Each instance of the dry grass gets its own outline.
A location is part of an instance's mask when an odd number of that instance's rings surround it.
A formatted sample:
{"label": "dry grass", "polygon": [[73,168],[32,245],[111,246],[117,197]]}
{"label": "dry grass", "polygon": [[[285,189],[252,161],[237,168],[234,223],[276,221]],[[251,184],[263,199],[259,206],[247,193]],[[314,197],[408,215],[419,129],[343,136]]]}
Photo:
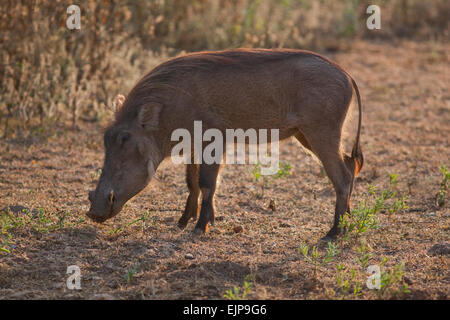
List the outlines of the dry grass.
{"label": "dry grass", "polygon": [[81,31],[70,31],[65,26],[67,3],[61,0],[4,0],[0,9],[0,136],[6,137],[17,128],[24,129],[38,122],[42,126],[51,127],[55,123],[70,121],[74,127],[78,120],[98,121],[104,117],[104,105],[110,105],[115,94],[128,92],[139,77],[158,61],[152,52],[161,53],[165,56],[185,51],[239,47],[281,47],[337,50],[351,46],[350,40],[360,38],[389,38],[404,37],[429,40],[447,39],[449,35],[448,17],[450,13],[450,3],[445,0],[424,1],[414,0],[370,1],[381,5],[382,11],[382,29],[373,33],[365,28],[367,2],[356,0],[343,1],[273,0],[216,0],[212,1],[198,0],[186,1],[170,0],[121,2],[113,0],[80,2],[81,14]]}
{"label": "dry grass", "polygon": [[[327,178],[321,173],[320,166],[292,140],[282,146],[281,159],[292,165],[291,175],[273,182],[265,192],[264,198],[258,199],[259,188],[251,174],[251,166],[228,166],[224,168],[216,200],[218,221],[208,234],[197,238],[191,234],[192,224],[183,232],[175,227],[187,197],[183,167],[166,162],[157,171],[158,181],[154,181],[113,220],[100,226],[84,219],[88,204],[87,193],[96,183],[103,156],[101,128],[98,123],[80,123],[77,131],[60,124],[43,127],[35,126],[21,132],[14,130],[0,145],[0,208],[19,205],[29,209],[30,214],[11,213],[17,224],[8,228],[2,223],[2,247],[10,252],[0,252],[0,299],[90,298],[99,293],[108,293],[119,299],[219,299],[235,285],[242,290],[247,275],[253,285],[246,298],[263,299],[281,299],[356,298],[351,294],[345,294],[337,279],[337,266],[343,264],[343,278],[350,279],[351,288],[358,281],[362,283],[360,299],[449,299],[448,255],[427,253],[433,245],[449,241],[450,214],[448,196],[442,206],[436,206],[435,197],[441,185],[441,163],[449,167],[450,99],[447,91],[449,80],[449,45],[436,42],[415,43],[410,41],[380,42],[357,41],[346,51],[331,56],[355,77],[362,93],[364,113],[362,143],[366,161],[354,194],[354,203],[364,198],[369,183],[382,190],[388,187],[390,172],[400,175],[396,192],[407,197],[408,208],[393,214],[379,213],[380,228],[363,233],[360,239],[337,242],[340,250],[333,261],[317,267],[304,259],[298,249],[303,242],[312,247],[330,227],[333,215],[334,192]],[[356,261],[359,240],[365,241],[371,256],[368,264],[380,264],[385,256],[389,258],[382,270],[390,271],[403,262],[405,274],[382,294],[366,288],[364,271]],[[82,291],[72,291],[65,287],[67,265],[79,265],[82,273]],[[410,293],[397,292],[402,284],[408,284]],[[276,202],[276,212],[268,209],[270,198]],[[156,57],[147,64],[153,65],[163,57]],[[236,226],[242,227],[243,232],[235,233]],[[351,280],[351,268],[355,269],[355,277]]]}

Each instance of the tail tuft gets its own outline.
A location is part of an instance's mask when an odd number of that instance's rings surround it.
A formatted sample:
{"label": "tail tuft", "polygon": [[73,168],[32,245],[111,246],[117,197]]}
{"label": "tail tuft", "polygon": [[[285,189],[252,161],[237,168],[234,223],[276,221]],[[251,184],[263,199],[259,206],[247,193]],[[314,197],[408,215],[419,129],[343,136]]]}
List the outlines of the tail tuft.
{"label": "tail tuft", "polygon": [[358,142],[357,144],[355,144],[352,150],[351,157],[351,158],[354,163],[354,177],[356,177],[359,172],[360,172],[362,168],[364,163],[364,159],[362,151],[360,146]]}

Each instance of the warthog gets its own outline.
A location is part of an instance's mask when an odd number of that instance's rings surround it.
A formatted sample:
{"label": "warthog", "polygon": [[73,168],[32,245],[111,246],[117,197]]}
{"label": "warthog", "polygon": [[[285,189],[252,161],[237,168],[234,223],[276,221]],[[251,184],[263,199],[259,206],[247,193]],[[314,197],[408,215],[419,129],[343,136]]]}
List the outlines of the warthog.
{"label": "warthog", "polygon": [[[99,223],[118,214],[126,202],[138,193],[148,184],[162,160],[170,156],[172,148],[178,143],[170,138],[172,133],[177,128],[186,128],[193,135],[194,120],[202,121],[203,129],[216,128],[223,132],[227,129],[279,129],[279,141],[293,136],[320,160],[336,191],[336,200],[334,224],[324,239],[334,239],[340,232],[338,226],[340,217],[350,210],[350,199],[355,178],[363,166],[363,157],[359,141],[361,126],[361,99],[356,83],[345,70],[326,58],[315,53],[299,50],[238,49],[214,52],[194,53],[171,59],[159,65],[143,77],[119,105],[113,122],[104,133],[105,156],[104,165],[96,190],[88,193],[91,204],[88,216]],[[214,197],[220,164],[187,164],[186,177],[189,194],[183,214],[178,222],[179,228],[185,228],[190,219],[197,220],[198,198],[202,195],[200,215],[195,227],[194,233],[206,232],[209,224],[214,225]],[[342,129],[355,90],[359,108],[359,119],[355,142],[350,157],[341,151]]]}

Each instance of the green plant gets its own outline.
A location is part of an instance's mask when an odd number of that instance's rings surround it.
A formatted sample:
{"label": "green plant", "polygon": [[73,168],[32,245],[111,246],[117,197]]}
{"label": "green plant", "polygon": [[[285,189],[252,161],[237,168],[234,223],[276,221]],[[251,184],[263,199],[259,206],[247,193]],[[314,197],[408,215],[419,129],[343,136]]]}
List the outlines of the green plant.
{"label": "green plant", "polygon": [[[404,263],[399,263],[394,266],[394,268],[384,272],[381,272],[380,279],[380,288],[377,292],[378,298],[383,298],[389,295],[396,295],[400,293],[409,293],[410,291],[407,284],[405,283],[404,278],[405,273],[404,270]],[[384,266],[388,260],[387,258],[383,258],[381,266]]]}
{"label": "green plant", "polygon": [[398,174],[389,174],[389,188],[382,191],[380,195],[377,196],[377,191],[375,187],[370,185],[368,187],[368,194],[371,198],[360,201],[357,208],[345,213],[344,215],[340,217],[339,226],[345,233],[344,237],[345,241],[351,238],[358,238],[361,234],[373,229],[377,229],[379,225],[377,215],[380,212],[384,210],[392,214],[397,212],[400,210],[407,208],[406,201],[406,197],[396,198],[397,194],[396,187],[398,178]]}
{"label": "green plant", "polygon": [[442,164],[440,170],[443,174],[442,179],[440,184],[440,188],[436,195],[436,205],[439,207],[443,206],[445,202],[445,198],[447,193],[448,186],[448,182],[450,179],[450,173],[447,168],[444,164]]}
{"label": "green plant", "polygon": [[244,281],[242,295],[240,290],[241,289],[235,286],[234,285],[232,289],[226,291],[226,293],[222,296],[226,299],[231,300],[244,300],[250,292],[252,288],[251,276],[247,275]]}
{"label": "green plant", "polygon": [[8,254],[10,253],[9,249],[6,247],[12,243],[11,240],[12,236],[11,234],[7,234],[3,235],[2,233],[2,237],[0,245],[0,252],[4,252]]}
{"label": "green plant", "polygon": [[[362,294],[364,279],[367,277],[367,269],[369,260],[372,258],[372,254],[367,252],[368,248],[365,242],[361,242],[361,246],[357,247],[356,251],[358,255],[355,259],[361,267],[357,269],[353,268],[348,268],[343,264],[338,264],[336,267],[336,274],[335,278],[340,292],[342,294],[341,298],[344,298],[351,294],[355,299]],[[379,267],[379,288],[375,288],[377,297],[383,299],[391,297],[401,293],[405,294],[410,292],[409,288],[404,279],[404,263],[399,263],[390,269],[384,268],[389,259],[385,257],[383,257],[378,265]]]}
{"label": "green plant", "polygon": [[345,231],[344,239],[348,240],[352,236],[357,237],[361,234],[371,229],[376,229],[378,226],[378,220],[375,215],[377,211],[374,207],[367,206],[365,201],[361,201],[358,205],[358,209],[351,210],[351,212],[346,214],[340,218],[339,227]]}
{"label": "green plant", "polygon": [[25,207],[21,212],[13,213],[9,208],[0,212],[0,251],[10,253],[6,246],[13,243],[13,232],[22,229],[26,230],[29,229],[39,233],[48,233],[65,227],[65,219],[69,213],[65,213],[59,216],[58,221],[54,222],[49,214],[48,215],[42,207],[32,212]]}
{"label": "green plant", "polygon": [[24,227],[27,223],[27,221],[31,220],[32,216],[28,209],[24,209],[22,210],[22,214],[18,215],[15,214],[11,212],[9,208],[5,211],[1,211],[0,214],[0,221],[1,233],[4,235],[8,234],[11,231],[20,228]]}
{"label": "green plant", "polygon": [[372,256],[372,254],[368,252],[367,251],[367,245],[365,242],[361,242],[361,246],[356,249],[359,256],[355,258],[356,262],[358,262],[364,270],[366,269],[369,261]]}
{"label": "green plant", "polygon": [[52,231],[59,229],[61,225],[60,222],[53,222],[49,215],[44,212],[46,211],[42,208],[39,208],[37,213],[30,222],[33,230],[40,233],[47,233],[47,234]]}
{"label": "green plant", "polygon": [[65,228],[66,224],[66,219],[70,214],[70,212],[64,212],[58,216],[58,222],[57,222],[59,229],[61,229]]}
{"label": "green plant", "polygon": [[401,210],[408,208],[406,204],[406,196],[402,196],[401,198],[396,198],[397,194],[396,187],[397,189],[398,178],[398,174],[390,174],[389,176],[390,184],[389,182],[389,187],[388,189],[383,191],[382,196],[383,201],[384,199],[383,205],[388,199],[392,199],[393,204],[389,204],[385,205],[385,210],[386,210],[391,214],[395,213]]}
{"label": "green plant", "polygon": [[408,207],[406,204],[406,196],[403,196],[399,199],[395,199],[393,200],[393,204],[387,208],[388,212],[391,214],[392,214],[404,209],[407,209]]}
{"label": "green plant", "polygon": [[112,229],[109,233],[111,235],[122,232],[123,231],[127,228],[139,222],[142,222],[142,230],[143,232],[145,228],[145,224],[148,219],[148,212],[144,212],[141,217],[135,219],[128,223],[117,228]]}
{"label": "green plant", "polygon": [[356,269],[352,268],[348,271],[343,264],[338,264],[336,267],[336,281],[339,288],[344,298],[350,293],[352,294],[354,298],[359,297],[362,293],[362,286],[361,282],[357,280],[358,276]]}
{"label": "green plant", "polygon": [[314,269],[313,270],[313,275],[315,279],[317,276],[317,269],[322,266],[333,261],[335,256],[340,252],[336,244],[331,243],[333,242],[327,242],[328,247],[325,254],[321,256],[317,247],[315,246],[311,247],[311,251],[307,244],[301,244],[298,250],[303,256],[305,261],[313,265]]}
{"label": "green plant", "polygon": [[80,218],[75,222],[68,227],[71,229],[73,229],[77,227],[81,224],[85,222],[86,220],[86,218],[82,217]]}
{"label": "green plant", "polygon": [[127,271],[125,275],[125,279],[127,284],[128,284],[132,281],[137,269],[137,268],[135,265],[134,267],[128,270]]}
{"label": "green plant", "polygon": [[290,171],[292,167],[289,163],[283,162],[279,162],[279,167],[277,171],[274,175],[262,175],[261,172],[261,163],[258,161],[253,168],[251,172],[254,177],[256,181],[260,183],[261,191],[262,192],[258,195],[259,199],[264,197],[264,192],[268,185],[275,180],[278,179],[286,177],[290,175]]}

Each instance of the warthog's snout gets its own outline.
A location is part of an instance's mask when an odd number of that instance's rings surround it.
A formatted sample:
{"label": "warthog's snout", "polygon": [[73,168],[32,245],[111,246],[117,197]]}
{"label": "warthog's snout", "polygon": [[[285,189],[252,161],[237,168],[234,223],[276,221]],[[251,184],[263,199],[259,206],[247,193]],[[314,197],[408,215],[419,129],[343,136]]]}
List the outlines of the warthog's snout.
{"label": "warthog's snout", "polygon": [[113,217],[120,211],[122,206],[117,205],[116,197],[113,189],[103,195],[97,194],[100,192],[89,191],[89,200],[91,204],[90,209],[87,213],[87,216],[93,220],[93,221],[101,223],[108,219]]}

